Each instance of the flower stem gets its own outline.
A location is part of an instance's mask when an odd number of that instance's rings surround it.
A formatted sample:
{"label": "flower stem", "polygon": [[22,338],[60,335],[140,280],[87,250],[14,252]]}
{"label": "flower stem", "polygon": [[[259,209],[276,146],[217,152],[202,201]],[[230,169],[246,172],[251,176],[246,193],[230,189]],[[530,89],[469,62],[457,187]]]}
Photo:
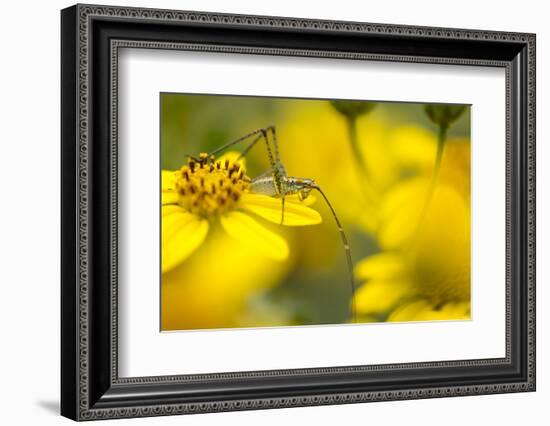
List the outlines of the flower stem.
{"label": "flower stem", "polygon": [[416,231],[413,235],[413,239],[417,235],[419,230],[425,219],[426,214],[433,197],[439,176],[440,172],[446,139],[447,137],[448,125],[442,123],[439,127],[437,145],[436,153],[434,162],[434,166],[425,201],[421,211],[419,219],[417,224]]}
{"label": "flower stem", "polygon": [[439,176],[441,165],[444,149],[448,128],[448,126],[444,125],[440,125],[438,135],[437,148],[433,171],[429,189],[427,202],[431,201],[432,196]]}
{"label": "flower stem", "polygon": [[366,198],[370,203],[374,204],[377,199],[374,189],[370,185],[370,175],[364,158],[359,145],[357,129],[357,115],[349,114],[345,115],[349,139],[352,150],[355,163],[360,173],[363,178],[360,185]]}
{"label": "flower stem", "polygon": [[357,132],[357,120],[356,116],[352,115],[346,115],[346,121],[350,143],[354,156],[357,165],[364,177],[368,177],[368,173],[363,156],[359,148]]}

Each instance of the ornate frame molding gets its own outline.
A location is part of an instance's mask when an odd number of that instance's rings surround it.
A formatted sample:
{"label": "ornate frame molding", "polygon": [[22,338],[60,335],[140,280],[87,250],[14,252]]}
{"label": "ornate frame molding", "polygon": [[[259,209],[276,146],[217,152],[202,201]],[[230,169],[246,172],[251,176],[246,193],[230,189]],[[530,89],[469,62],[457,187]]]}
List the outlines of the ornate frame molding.
{"label": "ornate frame molding", "polygon": [[[72,286],[76,303],[74,310],[64,315],[63,321],[75,320],[77,336],[65,337],[68,349],[76,349],[74,368],[75,383],[64,385],[67,390],[76,392],[76,406],[72,406],[73,400],[63,394],[65,415],[78,420],[159,415],[317,405],[527,391],[535,390],[535,36],[531,34],[329,21],[274,17],[237,15],[116,7],[78,5],[65,12],[68,25],[75,25],[66,32],[76,38],[73,52],[76,104],[63,106],[76,109],[76,126],[74,137],[63,141],[63,147],[74,143],[75,157],[64,161],[76,161],[73,177],[75,225],[75,250],[63,262],[75,261],[76,277],[64,280],[63,291]],[[117,371],[117,166],[117,127],[118,48],[143,48],[189,50],[243,54],[290,55],[362,60],[437,63],[502,67],[506,69],[507,148],[506,277],[506,357],[501,359],[466,360],[462,361],[290,370],[182,376],[168,376],[119,379]],[[485,366],[511,364],[512,350],[512,285],[513,227],[522,225],[513,221],[514,191],[524,190],[526,237],[525,291],[526,303],[526,375],[521,380],[488,384],[401,388],[393,390],[324,393],[298,396],[277,396],[262,398],[242,398],[204,402],[168,402],[135,406],[106,403],[91,397],[90,380],[95,371],[90,364],[93,337],[91,332],[90,297],[91,242],[93,238],[91,226],[92,204],[91,136],[90,127],[92,88],[91,76],[92,22],[98,20],[129,21],[147,24],[209,25],[244,28],[288,30],[293,32],[310,31],[338,34],[378,35],[386,37],[406,37],[428,40],[499,42],[525,47],[526,77],[523,83],[512,80],[517,64],[510,60],[498,60],[335,51],[310,49],[238,46],[165,41],[110,39],[110,156],[111,160],[110,179],[110,339],[111,349],[109,386],[117,390],[126,386],[138,386],[284,376],[290,377],[411,369]],[[516,130],[510,126],[517,107],[511,103],[518,84],[525,84],[526,107],[524,121],[526,127],[525,158],[519,160],[511,147]],[[514,161],[525,161],[526,172],[524,188],[515,188],[512,179]]]}

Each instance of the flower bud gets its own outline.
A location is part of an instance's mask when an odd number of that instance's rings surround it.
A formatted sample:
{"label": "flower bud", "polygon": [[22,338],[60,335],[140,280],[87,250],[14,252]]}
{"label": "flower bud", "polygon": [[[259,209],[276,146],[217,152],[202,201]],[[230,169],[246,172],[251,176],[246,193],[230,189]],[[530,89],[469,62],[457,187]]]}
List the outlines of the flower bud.
{"label": "flower bud", "polygon": [[334,100],[330,103],[336,110],[342,114],[347,117],[354,118],[360,115],[365,114],[371,111],[377,105],[373,102],[346,100]]}
{"label": "flower bud", "polygon": [[448,128],[454,122],[463,114],[466,109],[466,105],[458,105],[436,104],[427,104],[424,108],[427,115],[432,122],[442,127]]}

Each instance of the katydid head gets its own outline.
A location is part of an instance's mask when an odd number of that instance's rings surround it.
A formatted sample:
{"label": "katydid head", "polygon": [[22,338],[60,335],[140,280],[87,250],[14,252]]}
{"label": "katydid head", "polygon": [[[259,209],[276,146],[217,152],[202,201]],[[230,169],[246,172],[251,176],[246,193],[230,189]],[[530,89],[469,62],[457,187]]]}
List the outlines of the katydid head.
{"label": "katydid head", "polygon": [[304,186],[303,188],[298,191],[298,196],[300,201],[307,199],[312,189],[312,187],[310,186]]}
{"label": "katydid head", "polygon": [[290,184],[296,192],[300,201],[306,200],[310,194],[312,189],[314,189],[316,185],[314,179],[302,178],[292,177],[288,179]]}

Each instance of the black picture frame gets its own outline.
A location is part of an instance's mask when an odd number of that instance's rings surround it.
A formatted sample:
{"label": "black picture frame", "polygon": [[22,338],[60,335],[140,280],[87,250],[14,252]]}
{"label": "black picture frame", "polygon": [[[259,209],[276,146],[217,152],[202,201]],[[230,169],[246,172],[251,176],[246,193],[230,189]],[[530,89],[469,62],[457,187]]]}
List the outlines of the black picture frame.
{"label": "black picture frame", "polygon": [[[89,5],[76,5],[61,11],[61,100],[62,221],[61,344],[61,414],[75,420],[149,416],[254,409],[485,394],[535,390],[535,34],[328,21]],[[196,50],[372,60],[501,67],[506,70],[506,230],[506,354],[505,358],[367,366],[329,366],[325,368],[183,376],[119,378],[117,366],[117,158],[116,131],[117,49],[126,46],[163,49],[192,48]]]}

